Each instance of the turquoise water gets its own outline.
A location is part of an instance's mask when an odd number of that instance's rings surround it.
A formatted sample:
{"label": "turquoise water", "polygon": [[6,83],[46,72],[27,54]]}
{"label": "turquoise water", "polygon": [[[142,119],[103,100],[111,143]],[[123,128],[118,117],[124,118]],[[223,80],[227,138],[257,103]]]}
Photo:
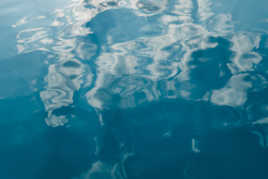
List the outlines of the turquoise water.
{"label": "turquoise water", "polygon": [[268,172],[268,44],[268,2],[263,0],[83,0],[1,0],[0,5],[0,120],[0,179],[175,179],[181,178],[186,179],[268,179]]}

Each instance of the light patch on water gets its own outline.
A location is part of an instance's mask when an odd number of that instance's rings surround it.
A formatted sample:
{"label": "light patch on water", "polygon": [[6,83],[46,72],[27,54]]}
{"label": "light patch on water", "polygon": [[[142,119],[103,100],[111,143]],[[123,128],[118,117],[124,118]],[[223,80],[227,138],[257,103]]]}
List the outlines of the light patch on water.
{"label": "light patch on water", "polygon": [[63,126],[68,123],[68,119],[64,116],[56,116],[52,114],[49,114],[49,117],[45,119],[46,124],[51,127],[56,127]]}
{"label": "light patch on water", "polygon": [[192,16],[193,4],[191,0],[179,0],[174,2],[174,6],[172,10],[170,11],[178,16],[175,17],[182,23],[191,23],[193,21]]}
{"label": "light patch on water", "polygon": [[218,105],[225,105],[235,107],[241,106],[246,102],[247,98],[247,90],[252,87],[252,84],[249,82],[247,82],[243,79],[247,76],[242,74],[240,75],[232,76],[232,77],[225,87],[221,89],[212,91],[211,102]]}
{"label": "light patch on water", "polygon": [[129,158],[135,155],[132,153],[125,153],[123,154],[122,155],[121,160],[116,163],[112,164],[99,160],[93,163],[90,169],[84,174],[79,177],[75,177],[74,179],[126,179],[128,178],[127,173],[125,168],[125,164],[128,158]]}
{"label": "light patch on water", "polygon": [[219,14],[215,16],[214,15],[214,19],[210,21],[209,22],[208,27],[209,25],[208,30],[214,32],[215,36],[227,36],[234,32],[234,24],[232,22],[232,15],[230,14]]}
{"label": "light patch on water", "polygon": [[112,166],[108,166],[110,165],[104,163],[100,161],[98,161],[93,164],[91,169],[89,170],[88,174],[87,174],[83,177],[81,178],[84,179],[100,179],[98,178],[113,179],[112,174],[111,169],[112,171]]}
{"label": "light patch on water", "polygon": [[260,41],[260,37],[255,35],[250,34],[246,35],[247,34],[239,33],[241,34],[234,35],[234,37],[232,39],[233,44],[232,50],[237,53],[236,54],[233,60],[233,65],[235,65],[233,69],[233,73],[243,72],[247,71],[251,71],[254,70],[254,65],[256,65],[261,62],[262,58],[259,54],[253,51],[254,48],[258,48],[259,46]]}
{"label": "light patch on water", "polygon": [[46,123],[49,125],[54,127],[64,125],[68,120],[64,117],[66,116],[54,116],[53,111],[62,107],[71,105],[73,102],[73,86],[68,85],[66,84],[70,84],[64,76],[56,71],[56,66],[54,65],[50,65],[47,77],[46,78],[47,85],[44,90],[40,92],[40,96],[44,104],[45,108],[48,113],[48,115],[46,119]]}
{"label": "light patch on water", "polygon": [[40,40],[41,43],[46,44],[52,44],[53,42],[53,40],[51,39],[44,39]]}
{"label": "light patch on water", "polygon": [[261,119],[253,122],[254,125],[259,124],[268,124],[268,117]]}
{"label": "light patch on water", "polygon": [[192,151],[195,153],[200,153],[201,152],[199,148],[199,141],[197,139],[193,138],[192,141]]}
{"label": "light patch on water", "polygon": [[107,164],[101,161],[98,161],[93,164],[92,165],[91,169],[85,174],[79,177],[73,178],[76,179],[116,179],[125,179],[121,176],[122,175],[117,173],[119,173],[118,168],[117,169],[118,164],[116,164],[113,166],[109,164]]}
{"label": "light patch on water", "polygon": [[211,0],[197,0],[198,4],[198,12],[199,18],[201,22],[207,22],[213,15],[214,17],[214,13],[212,11],[212,7],[211,9],[212,4],[213,4]]}
{"label": "light patch on water", "polygon": [[142,16],[150,15],[154,15],[160,13],[164,11],[168,4],[168,0],[137,0],[136,2],[136,6],[139,11],[138,15],[144,15]]}
{"label": "light patch on water", "polygon": [[54,20],[51,25],[51,26],[56,27],[63,26],[64,24],[65,23],[55,20]]}
{"label": "light patch on water", "polygon": [[265,140],[266,137],[264,136],[263,135],[261,132],[257,131],[253,131],[251,132],[259,137],[259,142],[260,146],[265,147],[267,147],[267,145],[266,145],[268,141]]}
{"label": "light patch on water", "polygon": [[17,22],[15,23],[17,24],[13,24],[12,27],[15,28],[22,25],[27,23],[27,17],[24,17]]}

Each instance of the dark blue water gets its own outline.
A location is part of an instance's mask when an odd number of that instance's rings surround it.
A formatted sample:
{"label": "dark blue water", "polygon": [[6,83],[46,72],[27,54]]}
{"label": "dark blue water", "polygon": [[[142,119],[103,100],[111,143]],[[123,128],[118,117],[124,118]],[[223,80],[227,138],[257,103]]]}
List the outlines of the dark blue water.
{"label": "dark blue water", "polygon": [[0,5],[0,156],[0,179],[180,179],[268,179],[268,8],[268,1],[263,0],[77,0],[1,0]]}

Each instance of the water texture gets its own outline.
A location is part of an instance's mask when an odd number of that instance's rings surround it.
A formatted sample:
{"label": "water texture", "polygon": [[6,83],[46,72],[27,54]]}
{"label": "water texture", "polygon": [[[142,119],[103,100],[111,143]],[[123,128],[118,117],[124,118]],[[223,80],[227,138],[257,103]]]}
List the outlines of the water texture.
{"label": "water texture", "polygon": [[0,5],[0,142],[0,179],[179,179],[268,179],[268,172],[268,1],[263,0],[77,0],[1,0]]}

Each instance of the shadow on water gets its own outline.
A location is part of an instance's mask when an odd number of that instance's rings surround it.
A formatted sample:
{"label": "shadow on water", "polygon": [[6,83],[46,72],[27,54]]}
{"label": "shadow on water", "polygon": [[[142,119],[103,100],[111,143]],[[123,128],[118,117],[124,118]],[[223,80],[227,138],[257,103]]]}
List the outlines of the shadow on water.
{"label": "shadow on water", "polygon": [[86,170],[95,157],[95,143],[94,138],[99,131],[97,115],[89,110],[79,109],[79,107],[67,112],[63,109],[57,113],[66,113],[70,112],[75,116],[68,126],[54,128],[48,127],[44,121],[44,119],[47,115],[37,92],[32,95],[23,97],[18,97],[14,99],[1,100],[0,104],[1,122],[0,120],[1,139],[0,146],[1,160],[0,169],[2,177],[11,179],[20,178],[38,178],[42,179],[49,178],[71,178],[74,176],[78,176]]}
{"label": "shadow on water", "polygon": [[[223,122],[237,120],[234,109],[227,107],[218,107],[205,102],[193,103],[182,100],[170,100],[148,104],[132,109],[123,110],[119,109],[112,109],[103,112],[104,126],[100,131],[98,119],[94,112],[82,109],[77,106],[72,110],[58,111],[58,113],[66,113],[70,112],[75,115],[76,119],[72,120],[69,127],[50,128],[46,126],[43,120],[46,114],[41,111],[33,113],[37,106],[42,107],[37,95],[28,97],[16,98],[16,100],[4,100],[0,102],[1,110],[1,151],[1,175],[10,178],[26,177],[31,178],[71,178],[79,175],[87,170],[90,165],[99,160],[107,164],[113,165],[122,159],[122,155],[126,153],[134,153],[124,163],[125,170],[129,179],[161,178],[165,177],[172,178],[235,178],[239,177],[248,178],[261,178],[265,176],[268,151],[259,145],[259,139],[245,128],[226,128],[222,127]],[[200,142],[200,155],[192,152],[192,138],[198,135]],[[99,150],[96,154],[96,144],[94,139],[97,135]],[[10,109],[12,105],[13,115],[3,107]],[[20,109],[27,104],[27,109]],[[16,173],[10,173],[11,170],[16,170]]]}
{"label": "shadow on water", "polygon": [[[122,154],[127,153],[134,153],[124,163],[125,170],[127,177],[132,179],[159,178],[167,177],[170,178],[235,178],[239,177],[248,178],[256,177],[261,178],[266,175],[266,167],[265,163],[268,158],[268,151],[259,145],[259,138],[255,135],[251,133],[248,127],[236,126],[225,127],[223,123],[231,121],[241,120],[234,109],[229,107],[218,107],[205,102],[196,103],[192,103],[182,100],[169,100],[144,105],[134,109],[124,110],[109,110],[103,113],[105,126],[102,138],[102,146],[98,156],[100,161],[112,165],[122,159]],[[193,152],[192,147],[192,139],[198,136],[200,153]]]}
{"label": "shadow on water", "polygon": [[[250,117],[253,114],[259,114],[253,108],[250,112],[250,104],[246,104],[241,108],[214,105],[208,101],[190,101],[180,98],[175,100],[171,99],[163,99],[156,102],[148,102],[140,105],[134,108],[126,109],[120,109],[116,107],[116,101],[120,101],[120,97],[115,97],[113,106],[107,110],[101,112],[104,121],[103,134],[99,137],[100,143],[100,149],[97,156],[98,160],[112,166],[122,159],[124,154],[133,153],[124,162],[124,171],[121,173],[127,173],[122,178],[136,179],[161,178],[189,178],[194,179],[213,178],[230,179],[241,178],[265,178],[267,169],[266,162],[268,158],[268,150],[261,145],[260,138],[251,131],[256,130],[264,135],[265,127],[250,125],[248,119],[253,118],[257,119],[261,117]],[[223,38],[216,38],[212,37],[210,41],[219,43],[216,47],[197,51],[192,54],[192,60],[189,64],[197,67],[191,71],[191,82],[199,87],[199,91],[203,96],[206,91],[222,88],[232,76],[230,70],[227,66],[234,53],[229,48],[233,45],[229,41]],[[258,106],[266,103],[266,96],[264,93],[268,90],[264,89],[260,91],[249,92],[248,97],[249,103],[254,104],[254,99]],[[193,139],[197,139],[200,153],[193,152]],[[266,59],[267,50],[261,49],[263,58]],[[261,68],[253,76],[257,74],[262,74]],[[97,175],[88,175],[91,176],[95,179]],[[259,94],[259,98],[255,97]],[[108,178],[112,178],[111,174]],[[264,115],[259,113],[260,116]]]}

